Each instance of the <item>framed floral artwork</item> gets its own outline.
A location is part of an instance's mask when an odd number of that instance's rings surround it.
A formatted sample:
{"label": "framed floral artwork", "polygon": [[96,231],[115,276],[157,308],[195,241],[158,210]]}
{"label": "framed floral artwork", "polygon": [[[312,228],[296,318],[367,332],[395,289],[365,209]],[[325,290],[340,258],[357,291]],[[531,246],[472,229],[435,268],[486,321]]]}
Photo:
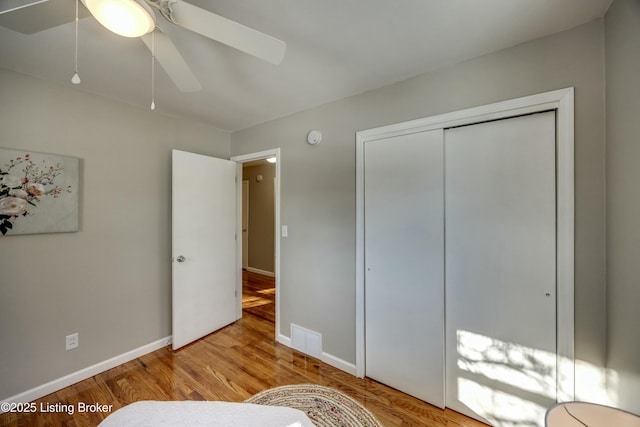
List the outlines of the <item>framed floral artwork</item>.
{"label": "framed floral artwork", "polygon": [[41,233],[72,232],[78,230],[79,159],[73,157],[39,153],[30,151],[0,148],[0,236]]}

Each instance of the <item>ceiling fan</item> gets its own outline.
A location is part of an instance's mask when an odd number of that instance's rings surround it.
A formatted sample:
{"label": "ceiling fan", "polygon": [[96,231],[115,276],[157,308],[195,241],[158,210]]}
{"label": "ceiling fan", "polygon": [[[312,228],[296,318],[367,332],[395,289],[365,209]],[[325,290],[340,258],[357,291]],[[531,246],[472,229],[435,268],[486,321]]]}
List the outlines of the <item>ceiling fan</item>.
{"label": "ceiling fan", "polygon": [[[141,37],[146,46],[153,51],[156,59],[179,89],[184,92],[198,91],[202,88],[198,80],[174,44],[158,23],[156,10],[168,24],[174,24],[213,40],[217,41],[276,65],[283,60],[286,49],[286,43],[278,39],[181,0],[81,0],[95,19],[112,32],[127,37]],[[0,25],[22,32],[32,33],[75,20],[75,15],[70,16],[69,11],[60,12],[64,0],[5,0],[0,8]],[[37,22],[36,17],[43,21],[42,15],[51,22]],[[15,23],[20,23],[27,29],[16,28]]]}

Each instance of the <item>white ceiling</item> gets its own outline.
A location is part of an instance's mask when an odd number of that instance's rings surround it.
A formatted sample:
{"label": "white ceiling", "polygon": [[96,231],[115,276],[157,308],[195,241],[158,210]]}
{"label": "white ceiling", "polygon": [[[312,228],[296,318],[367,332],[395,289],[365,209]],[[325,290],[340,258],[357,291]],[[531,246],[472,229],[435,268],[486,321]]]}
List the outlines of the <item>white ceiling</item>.
{"label": "white ceiling", "polygon": [[[276,37],[287,43],[287,53],[282,63],[276,66],[165,22],[163,27],[173,40],[203,86],[203,90],[195,93],[180,93],[160,67],[156,67],[156,111],[203,121],[225,130],[234,131],[396,82],[417,75],[580,25],[603,16],[612,0],[188,0],[196,5]],[[38,33],[27,35],[0,26],[0,67],[145,108],[149,108],[151,97],[151,54],[141,40],[124,38],[109,32],[90,17],[79,20],[79,72],[83,84],[74,87],[70,82],[74,67],[74,23],[70,22]],[[55,0],[57,6],[75,12],[75,0]],[[4,20],[20,20],[19,15],[3,15]]]}

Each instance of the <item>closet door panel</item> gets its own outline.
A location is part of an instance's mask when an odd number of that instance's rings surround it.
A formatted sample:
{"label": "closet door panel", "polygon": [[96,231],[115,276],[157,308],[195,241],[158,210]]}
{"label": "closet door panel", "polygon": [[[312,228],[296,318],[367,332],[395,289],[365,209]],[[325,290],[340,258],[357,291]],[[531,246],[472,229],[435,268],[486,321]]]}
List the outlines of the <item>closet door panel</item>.
{"label": "closet door panel", "polygon": [[443,130],[436,130],[369,142],[365,143],[365,303],[366,375],[374,379],[438,406],[444,407],[444,286],[443,169]]}
{"label": "closet door panel", "polygon": [[446,405],[452,409],[497,425],[544,425],[544,411],[556,402],[556,201],[555,112],[547,112],[452,129],[445,131],[446,308]]}

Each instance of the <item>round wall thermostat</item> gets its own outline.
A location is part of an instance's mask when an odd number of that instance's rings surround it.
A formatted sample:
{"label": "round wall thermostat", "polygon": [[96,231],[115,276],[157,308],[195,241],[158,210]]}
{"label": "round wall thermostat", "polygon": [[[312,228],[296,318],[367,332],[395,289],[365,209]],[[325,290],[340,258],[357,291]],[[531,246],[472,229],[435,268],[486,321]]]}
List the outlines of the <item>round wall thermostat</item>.
{"label": "round wall thermostat", "polygon": [[315,145],[321,142],[322,138],[322,136],[321,132],[316,130],[313,130],[308,133],[307,140],[307,142],[312,145]]}

